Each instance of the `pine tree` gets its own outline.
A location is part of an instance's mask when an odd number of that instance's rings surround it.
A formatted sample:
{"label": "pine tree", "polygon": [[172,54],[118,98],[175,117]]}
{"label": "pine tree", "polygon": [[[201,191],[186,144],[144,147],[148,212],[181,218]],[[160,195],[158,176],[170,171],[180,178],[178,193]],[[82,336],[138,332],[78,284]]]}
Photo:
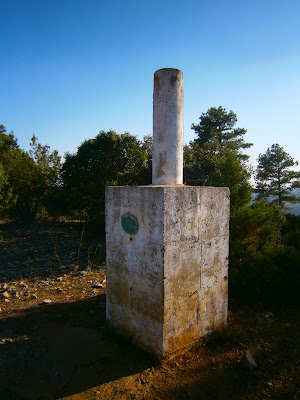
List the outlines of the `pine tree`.
{"label": "pine tree", "polygon": [[279,144],[273,144],[264,154],[260,154],[258,158],[258,163],[256,177],[256,184],[257,182],[256,190],[259,198],[267,199],[273,202],[277,202],[282,207],[285,201],[296,202],[299,200],[296,195],[291,192],[295,188],[300,187],[300,172],[292,169],[299,164],[287,153],[284,150]]}

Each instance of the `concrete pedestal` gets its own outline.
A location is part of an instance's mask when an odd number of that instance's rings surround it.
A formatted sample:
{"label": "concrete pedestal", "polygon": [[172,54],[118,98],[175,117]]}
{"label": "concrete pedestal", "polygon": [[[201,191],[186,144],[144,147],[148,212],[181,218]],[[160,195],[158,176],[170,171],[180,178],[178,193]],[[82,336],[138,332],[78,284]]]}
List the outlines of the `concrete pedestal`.
{"label": "concrete pedestal", "polygon": [[[131,337],[134,342],[147,349],[161,359],[192,344],[227,320],[228,259],[229,237],[229,190],[225,188],[178,186],[132,186],[130,187],[108,187],[106,193],[106,243],[107,289],[106,316],[109,323],[124,334]],[[126,226],[126,217],[133,226]]]}

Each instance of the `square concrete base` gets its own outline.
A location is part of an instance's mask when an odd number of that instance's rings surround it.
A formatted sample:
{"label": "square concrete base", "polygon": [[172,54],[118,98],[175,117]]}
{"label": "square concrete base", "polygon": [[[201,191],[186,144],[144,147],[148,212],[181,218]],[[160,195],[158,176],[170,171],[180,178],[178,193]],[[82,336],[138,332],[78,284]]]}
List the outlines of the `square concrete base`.
{"label": "square concrete base", "polygon": [[229,189],[225,188],[181,186],[130,186],[126,187],[108,187],[106,193],[106,247],[107,289],[106,318],[110,324],[161,359],[169,356],[173,353],[190,346],[199,339],[227,321],[227,310],[229,230]]}

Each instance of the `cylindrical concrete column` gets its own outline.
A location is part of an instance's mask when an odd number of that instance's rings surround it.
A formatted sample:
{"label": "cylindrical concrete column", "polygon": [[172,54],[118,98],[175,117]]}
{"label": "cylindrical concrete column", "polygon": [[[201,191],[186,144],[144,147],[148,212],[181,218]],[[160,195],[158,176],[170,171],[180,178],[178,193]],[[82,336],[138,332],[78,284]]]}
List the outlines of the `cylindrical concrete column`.
{"label": "cylindrical concrete column", "polygon": [[152,185],[178,185],[183,184],[183,72],[177,69],[165,68],[155,71],[154,77],[153,114],[153,145],[152,168]]}

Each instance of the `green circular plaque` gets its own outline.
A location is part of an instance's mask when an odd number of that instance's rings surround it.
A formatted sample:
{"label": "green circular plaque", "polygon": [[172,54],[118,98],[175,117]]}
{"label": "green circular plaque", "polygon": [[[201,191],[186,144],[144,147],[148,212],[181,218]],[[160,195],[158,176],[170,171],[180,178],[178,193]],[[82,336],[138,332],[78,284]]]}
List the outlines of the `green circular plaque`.
{"label": "green circular plaque", "polygon": [[133,215],[129,213],[126,213],[122,215],[121,220],[122,227],[126,233],[131,234],[136,234],[138,231],[139,230],[139,226],[137,218]]}

